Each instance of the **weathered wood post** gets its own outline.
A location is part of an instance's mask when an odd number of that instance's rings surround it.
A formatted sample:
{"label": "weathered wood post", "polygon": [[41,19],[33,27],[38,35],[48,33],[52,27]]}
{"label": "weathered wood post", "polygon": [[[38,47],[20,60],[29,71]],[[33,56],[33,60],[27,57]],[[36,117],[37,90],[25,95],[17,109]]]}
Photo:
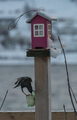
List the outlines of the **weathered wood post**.
{"label": "weathered wood post", "polygon": [[50,50],[42,49],[38,49],[32,50],[33,49],[27,51],[27,56],[30,57],[34,57],[35,73],[35,120],[51,120],[51,71],[50,56]]}

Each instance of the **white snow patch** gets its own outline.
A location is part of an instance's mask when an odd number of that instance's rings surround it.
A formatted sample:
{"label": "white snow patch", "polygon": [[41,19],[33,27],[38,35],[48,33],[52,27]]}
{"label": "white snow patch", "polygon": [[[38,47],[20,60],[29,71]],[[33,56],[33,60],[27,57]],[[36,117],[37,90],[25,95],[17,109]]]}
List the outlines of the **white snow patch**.
{"label": "white snow patch", "polygon": [[[0,58],[3,58],[1,59],[0,60],[0,65],[34,65],[34,57],[27,57],[26,55],[26,51],[22,51],[21,49],[21,51],[17,50],[18,51],[13,50],[15,51],[1,51],[0,54]],[[66,59],[68,64],[77,64],[77,53],[75,52],[71,52],[73,53],[66,53]],[[64,65],[65,63],[64,57],[63,54],[61,54],[55,59],[51,57],[51,64],[55,64]]]}

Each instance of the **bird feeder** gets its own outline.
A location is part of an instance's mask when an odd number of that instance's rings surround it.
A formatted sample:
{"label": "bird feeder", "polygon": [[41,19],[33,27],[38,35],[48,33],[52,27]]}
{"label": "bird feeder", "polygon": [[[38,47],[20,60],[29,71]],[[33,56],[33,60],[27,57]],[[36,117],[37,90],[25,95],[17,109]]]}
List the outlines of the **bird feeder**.
{"label": "bird feeder", "polygon": [[[31,46],[32,46],[31,50],[28,51],[27,55],[32,57],[33,56],[37,56],[37,57],[41,55],[41,57],[49,56],[50,55],[54,58],[56,58],[61,52],[61,50],[57,48],[55,50],[52,38],[52,21],[54,21],[58,20],[45,12],[41,10],[38,10],[36,13],[31,16],[32,17],[25,22],[30,23],[31,23]],[[40,55],[38,52],[41,50]],[[50,50],[47,50],[48,49]]]}
{"label": "bird feeder", "polygon": [[31,23],[31,40],[32,44],[30,45],[32,45],[32,49],[46,49],[47,45],[47,41],[48,37],[52,39],[52,21],[58,20],[57,19],[49,15],[43,11],[41,10],[40,10],[38,11],[33,15],[32,16],[32,17],[25,22],[30,23]]}

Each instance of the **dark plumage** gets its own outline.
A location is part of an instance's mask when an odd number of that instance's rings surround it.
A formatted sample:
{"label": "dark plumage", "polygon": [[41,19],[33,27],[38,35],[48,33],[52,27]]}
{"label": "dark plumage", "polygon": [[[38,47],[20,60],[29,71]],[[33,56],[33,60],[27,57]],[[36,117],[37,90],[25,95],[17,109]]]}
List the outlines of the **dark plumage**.
{"label": "dark plumage", "polygon": [[15,83],[16,86],[14,88],[21,86],[21,89],[23,93],[27,96],[23,90],[24,87],[26,87],[31,94],[33,90],[31,85],[32,79],[29,77],[20,77],[20,79],[19,77]]}

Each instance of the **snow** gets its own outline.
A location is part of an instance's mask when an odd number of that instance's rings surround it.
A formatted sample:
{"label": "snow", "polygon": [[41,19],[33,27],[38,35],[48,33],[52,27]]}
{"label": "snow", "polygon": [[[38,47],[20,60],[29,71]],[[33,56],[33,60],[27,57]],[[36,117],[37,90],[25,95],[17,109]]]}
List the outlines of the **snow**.
{"label": "snow", "polygon": [[[73,18],[74,16],[74,19],[77,19],[77,15],[75,14],[77,14],[77,10],[76,7],[77,9],[77,4],[74,2],[70,2],[70,0],[55,0],[55,1],[53,0],[48,2],[47,0],[42,0],[42,1],[40,0],[36,2],[36,0],[34,0],[34,4],[33,2],[30,1],[32,0],[28,0],[28,3],[32,5],[30,5],[32,10],[35,4],[35,6],[37,9],[42,8],[47,12],[48,10],[48,13],[52,15],[53,17],[62,18],[62,17],[65,18]],[[1,19],[3,16],[4,18],[7,17],[15,17],[13,18],[17,17],[23,13],[24,6],[27,4],[27,1],[23,0],[24,1],[7,1],[3,2],[5,1],[0,1],[0,11],[3,11],[2,15],[1,13],[0,15]],[[18,10],[18,12],[15,11]]]}
{"label": "snow", "polygon": [[[15,17],[14,18],[18,16],[16,15],[21,15],[23,11],[24,3],[24,1],[13,1],[15,2],[11,1],[7,1],[3,2],[5,1],[0,1],[0,11],[2,11],[2,14],[0,14],[0,18],[11,18]],[[17,14],[16,10],[19,10]]]}
{"label": "snow", "polygon": [[[7,51],[0,51],[0,65],[34,65],[34,58],[32,57],[27,57],[26,54],[27,51],[19,50],[10,51],[6,50]],[[70,53],[66,53],[66,59],[68,64],[74,64],[72,65],[77,64],[77,53],[76,52],[72,52]],[[65,63],[64,61],[64,57],[62,53],[55,59],[51,57],[51,62],[52,66],[53,64],[60,65],[64,65]]]}
{"label": "snow", "polygon": [[[45,0],[40,1],[40,0],[36,2],[37,1],[33,0],[33,2],[30,1],[32,0],[28,0],[28,2],[24,0],[22,1],[7,1],[3,2],[5,1],[0,1],[0,11],[2,11],[2,13],[0,13],[0,18],[16,18],[22,14],[24,13],[24,6],[29,3],[29,4],[31,7],[31,9],[33,9],[35,5],[35,8],[39,9],[40,8],[43,6],[43,8],[46,12],[52,16],[58,18],[56,19],[63,18],[68,19],[68,18],[72,19],[70,18],[77,20],[77,14],[76,16],[77,12],[77,11],[76,7],[77,9],[77,4],[75,3],[73,3],[68,0],[55,0],[55,3],[54,0],[47,2],[49,1]],[[24,33],[21,31],[25,31],[24,30],[28,33],[26,34],[30,33],[26,31],[28,31],[28,26],[30,25],[25,22],[26,21],[28,20],[24,17],[22,17],[19,21],[17,25],[19,30],[22,32],[22,34]]]}
{"label": "snow", "polygon": [[37,4],[37,6],[38,8],[43,6],[43,7],[46,11],[50,11],[48,10],[51,9],[51,13],[53,17],[62,18],[60,17],[67,18],[71,18],[69,17],[73,18],[73,17],[77,19],[76,12],[77,14],[77,8],[76,10],[77,4],[74,2],[70,2],[70,0],[55,0],[54,2],[54,0],[47,2],[49,1],[43,0],[42,1],[38,1]]}
{"label": "snow", "polygon": [[25,58],[26,52],[18,49],[19,50],[12,50],[0,51],[0,58],[12,59],[13,57],[13,59],[16,58],[21,58],[21,59]]}
{"label": "snow", "polygon": [[[72,52],[70,53],[66,53],[66,58],[67,64],[72,65],[77,64],[77,53],[75,51],[74,53]],[[61,54],[55,59],[51,58],[51,63],[53,64],[64,65],[65,63],[64,56],[65,55]]]}
{"label": "snow", "polygon": [[[34,7],[38,9],[43,7],[43,8],[45,11],[46,12],[52,16],[58,19],[63,18],[63,19],[67,19],[69,21],[71,19],[75,21],[72,25],[73,25],[73,27],[77,28],[77,10],[77,6],[76,2],[72,2],[69,0],[48,0],[50,1],[44,0],[38,0],[40,1],[33,0],[33,2],[30,1],[32,0],[28,0],[28,2],[25,0],[21,1],[0,1],[0,18],[15,18],[22,14],[25,11],[23,11],[25,4],[29,3],[31,7],[32,10]],[[20,49],[18,50],[4,50],[2,46],[0,44],[0,65],[32,65],[34,64],[34,60],[35,59],[26,57],[26,51]],[[67,50],[69,50],[71,45],[71,51],[77,49],[77,35],[70,36],[68,35],[60,35],[62,42]],[[18,32],[20,32],[22,36],[26,37],[29,36],[29,37],[31,36],[31,32],[29,28],[30,26],[30,25],[26,23],[27,19],[26,17],[22,17],[19,21],[17,25]],[[77,64],[77,53],[75,52],[68,52],[70,53],[66,53],[67,63],[70,64]],[[51,64],[64,64],[64,59],[63,54],[61,54],[55,59],[51,58]],[[13,30],[9,32],[9,34],[12,38],[16,33],[16,30]],[[59,29],[63,27],[65,25],[61,23],[60,22],[59,24],[57,20],[57,26]],[[53,31],[54,32],[56,37],[57,33],[54,28]],[[72,44],[71,37],[74,41],[72,46]],[[3,36],[1,36],[0,38],[1,40]],[[2,14],[1,12],[2,10]],[[64,42],[63,40],[64,38]],[[68,42],[67,40],[68,38]],[[17,11],[19,12],[16,12]]]}

